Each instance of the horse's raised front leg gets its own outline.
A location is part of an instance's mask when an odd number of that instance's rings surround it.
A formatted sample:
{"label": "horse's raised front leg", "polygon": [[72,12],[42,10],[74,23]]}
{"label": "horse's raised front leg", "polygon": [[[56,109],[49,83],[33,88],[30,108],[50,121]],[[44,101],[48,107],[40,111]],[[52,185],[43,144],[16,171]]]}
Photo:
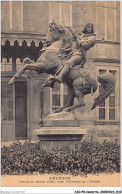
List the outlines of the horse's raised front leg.
{"label": "horse's raised front leg", "polygon": [[[35,65],[33,67],[33,64],[27,64],[23,66],[11,79],[8,84],[13,84],[16,78],[20,77],[23,73],[24,75],[24,71],[27,70],[32,69]],[[21,77],[27,77],[25,76],[27,75],[23,76]]]}
{"label": "horse's raised front leg", "polygon": [[67,104],[58,109],[54,111],[54,113],[58,113],[63,111],[64,109],[73,105],[74,101],[75,94],[74,93],[73,87],[71,85],[67,85],[68,89],[68,99]]}
{"label": "horse's raised front leg", "polygon": [[85,106],[84,100],[84,96],[83,93],[78,90],[75,91],[75,96],[77,97],[78,103],[75,105],[68,107],[67,112],[71,112],[71,111],[83,106]]}
{"label": "horse's raised front leg", "polygon": [[25,71],[28,70],[32,70],[39,71],[45,67],[42,66],[44,65],[40,63],[36,63],[30,60],[31,59],[27,59],[25,60],[24,60],[22,68],[12,77],[8,84],[13,84],[15,80],[15,78],[17,78],[21,76],[21,74],[23,78],[27,78],[27,77],[25,74],[23,77],[22,73],[23,75]]}

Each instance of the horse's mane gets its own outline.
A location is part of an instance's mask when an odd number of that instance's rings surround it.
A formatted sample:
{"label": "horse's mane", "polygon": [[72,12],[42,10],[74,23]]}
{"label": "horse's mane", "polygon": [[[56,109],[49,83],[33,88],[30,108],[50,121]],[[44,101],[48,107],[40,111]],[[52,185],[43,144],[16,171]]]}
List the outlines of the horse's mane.
{"label": "horse's mane", "polygon": [[72,50],[73,44],[72,45],[74,38],[73,34],[70,30],[69,27],[67,27],[60,25],[56,24],[53,20],[53,22],[49,24],[49,27],[51,31],[53,30],[59,34],[59,39],[55,40],[52,40],[52,43],[50,40],[50,46],[53,43],[58,41],[59,40],[61,41],[61,46],[58,53],[59,54],[59,58],[63,59],[62,60],[67,58],[69,54],[69,58]]}
{"label": "horse's mane", "polygon": [[71,48],[72,47],[72,43],[73,39],[74,38],[72,33],[69,29],[69,28],[62,25],[56,24],[57,23],[53,20],[54,21],[49,24],[49,28],[54,30],[58,32],[60,37],[60,40],[62,40],[62,48],[64,49]]}
{"label": "horse's mane", "polygon": [[65,33],[65,38],[68,39],[73,39],[73,36],[69,29],[69,28],[64,27]]}
{"label": "horse's mane", "polygon": [[73,36],[69,29],[65,27],[63,27],[64,29],[64,36],[62,40],[62,48],[65,49],[73,47],[72,46]]}

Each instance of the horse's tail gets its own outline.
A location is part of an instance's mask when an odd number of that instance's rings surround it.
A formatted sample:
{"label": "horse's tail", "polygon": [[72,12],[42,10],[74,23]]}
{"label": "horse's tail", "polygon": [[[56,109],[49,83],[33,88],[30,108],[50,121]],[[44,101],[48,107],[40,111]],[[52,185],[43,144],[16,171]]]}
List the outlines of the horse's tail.
{"label": "horse's tail", "polygon": [[91,89],[91,94],[93,97],[93,94],[96,90],[98,86],[96,79],[92,78],[88,71],[89,70],[87,70],[83,68],[79,68],[81,69],[77,69],[80,74],[83,78],[83,85],[85,88],[85,83],[84,83],[86,79],[88,83],[89,82]]}
{"label": "horse's tail", "polygon": [[91,110],[92,110],[97,106],[103,102],[104,100],[108,98],[113,91],[115,86],[115,78],[112,73],[105,73],[103,74],[98,76],[98,82],[100,82],[102,87],[103,87],[104,91],[102,94],[100,94],[96,99],[95,97],[94,104],[92,106]]}

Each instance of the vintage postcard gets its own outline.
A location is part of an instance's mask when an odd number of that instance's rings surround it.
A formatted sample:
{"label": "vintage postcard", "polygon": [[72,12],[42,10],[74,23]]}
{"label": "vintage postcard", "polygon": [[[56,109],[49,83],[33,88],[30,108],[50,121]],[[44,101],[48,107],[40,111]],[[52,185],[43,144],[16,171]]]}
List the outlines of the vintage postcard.
{"label": "vintage postcard", "polygon": [[[1,184],[2,188],[7,187],[102,187],[116,187],[120,188],[120,148],[121,144],[120,137],[120,1],[2,1],[1,4]],[[73,192],[82,192],[80,189]],[[122,192],[118,189],[118,193]]]}

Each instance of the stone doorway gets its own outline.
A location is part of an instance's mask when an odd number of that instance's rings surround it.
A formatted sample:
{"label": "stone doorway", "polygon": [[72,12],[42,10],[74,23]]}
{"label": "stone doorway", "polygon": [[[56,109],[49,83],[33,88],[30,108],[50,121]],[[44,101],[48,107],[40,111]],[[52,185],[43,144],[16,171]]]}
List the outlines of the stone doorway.
{"label": "stone doorway", "polygon": [[27,139],[27,82],[25,81],[16,81],[15,84],[15,139]]}

